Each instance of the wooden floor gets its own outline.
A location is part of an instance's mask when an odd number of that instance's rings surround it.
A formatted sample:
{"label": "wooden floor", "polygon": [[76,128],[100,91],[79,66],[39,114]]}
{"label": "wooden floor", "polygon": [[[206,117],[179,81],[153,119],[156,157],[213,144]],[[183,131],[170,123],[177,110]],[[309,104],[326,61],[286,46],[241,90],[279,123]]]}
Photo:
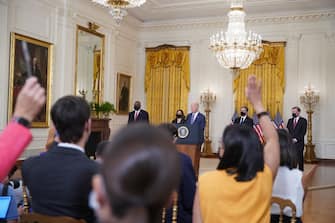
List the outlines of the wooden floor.
{"label": "wooden floor", "polygon": [[[335,160],[328,160],[326,161],[322,161],[318,163],[318,167],[316,171],[308,191],[306,197],[304,204],[304,208],[303,223],[331,223],[335,222]],[[308,164],[306,167],[308,168]]]}
{"label": "wooden floor", "polygon": [[[335,223],[335,160],[323,160],[318,163],[318,167],[313,177],[308,191],[306,197],[304,204],[304,208],[303,223]],[[200,175],[205,172],[215,169],[218,163],[218,159],[211,159],[201,158],[200,165]],[[312,165],[306,164],[304,169],[308,170]]]}

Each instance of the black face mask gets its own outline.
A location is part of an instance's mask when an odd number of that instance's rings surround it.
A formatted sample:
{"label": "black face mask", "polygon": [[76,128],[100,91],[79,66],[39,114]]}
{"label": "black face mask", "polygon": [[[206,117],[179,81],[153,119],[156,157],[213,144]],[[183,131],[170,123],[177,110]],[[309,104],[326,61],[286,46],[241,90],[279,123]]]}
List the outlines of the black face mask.
{"label": "black face mask", "polygon": [[246,116],[246,113],[245,112],[241,112],[240,115],[242,116]]}
{"label": "black face mask", "polygon": [[294,113],[292,113],[292,117],[295,118],[298,116]]}
{"label": "black face mask", "polygon": [[140,106],[138,105],[134,105],[134,110],[138,111],[140,108]]}
{"label": "black face mask", "polygon": [[176,114],[177,119],[178,118],[182,118],[182,115],[180,114]]}

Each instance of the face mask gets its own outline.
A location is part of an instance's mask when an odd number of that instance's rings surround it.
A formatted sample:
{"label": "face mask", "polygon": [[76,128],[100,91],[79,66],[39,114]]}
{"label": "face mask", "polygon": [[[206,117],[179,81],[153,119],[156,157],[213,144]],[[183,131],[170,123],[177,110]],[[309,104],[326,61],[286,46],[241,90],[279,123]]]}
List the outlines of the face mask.
{"label": "face mask", "polygon": [[246,113],[245,112],[241,112],[240,115],[242,116],[246,116]]}
{"label": "face mask", "polygon": [[180,114],[176,114],[177,119],[178,118],[182,118],[182,115]]}
{"label": "face mask", "polygon": [[294,113],[292,113],[292,117],[295,118],[298,116]]}
{"label": "face mask", "polygon": [[140,108],[140,106],[138,105],[134,105],[134,110],[138,111]]}

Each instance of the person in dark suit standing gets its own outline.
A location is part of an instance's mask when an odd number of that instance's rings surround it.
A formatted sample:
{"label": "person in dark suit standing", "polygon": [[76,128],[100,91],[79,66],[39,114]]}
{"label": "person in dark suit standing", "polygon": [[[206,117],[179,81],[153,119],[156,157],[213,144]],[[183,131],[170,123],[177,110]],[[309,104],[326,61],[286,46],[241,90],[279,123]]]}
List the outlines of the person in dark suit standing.
{"label": "person in dark suit standing", "polygon": [[145,122],[149,123],[149,116],[148,112],[142,109],[141,108],[141,102],[139,101],[135,101],[134,106],[134,111],[133,111],[129,113],[128,124],[135,122]]}
{"label": "person in dark suit standing", "polygon": [[240,110],[240,117],[239,117],[234,120],[234,124],[246,125],[252,128],[253,128],[254,122],[253,124],[253,119],[251,119],[248,115],[248,107],[244,106],[242,106]]}
{"label": "person in dark suit standing", "polygon": [[98,172],[98,164],[88,158],[85,154],[84,148],[91,132],[90,108],[87,102],[83,98],[74,96],[66,96],[59,99],[53,106],[51,110],[51,117],[54,125],[59,136],[59,143],[51,148],[45,153],[37,157],[30,158],[24,161],[22,168],[23,181],[28,188],[32,197],[32,208],[34,212],[45,215],[54,216],[66,216],[78,219],[83,219],[88,223],[94,222],[95,220],[93,211],[88,207],[89,195],[92,189],[91,185],[92,177]]}
{"label": "person in dark suit standing", "polygon": [[191,113],[188,114],[186,119],[186,123],[192,125],[198,125],[200,130],[200,135],[199,144],[202,145],[204,141],[204,132],[206,124],[206,120],[204,115],[203,114],[199,112],[199,103],[195,102],[191,104]]}
{"label": "person in dark suit standing", "polygon": [[300,116],[301,109],[297,106],[296,106],[292,108],[292,118],[289,119],[287,124],[287,128],[292,137],[294,143],[296,147],[298,155],[298,165],[300,170],[303,171],[304,169],[304,158],[303,154],[304,150],[304,137],[306,133],[307,127],[307,120],[304,118]]}

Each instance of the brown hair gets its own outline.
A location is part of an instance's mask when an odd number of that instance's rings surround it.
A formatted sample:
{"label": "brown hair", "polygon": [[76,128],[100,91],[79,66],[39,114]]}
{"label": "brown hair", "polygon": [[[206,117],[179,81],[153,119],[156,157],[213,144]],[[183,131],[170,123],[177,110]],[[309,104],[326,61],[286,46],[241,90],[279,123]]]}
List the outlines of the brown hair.
{"label": "brown hair", "polygon": [[159,222],[162,209],[168,201],[173,191],[178,188],[180,175],[179,158],[177,151],[168,134],[159,128],[148,125],[139,124],[126,127],[117,133],[111,142],[107,146],[103,156],[104,161],[102,165],[101,171],[111,207],[112,212],[114,216],[120,219],[126,216],[128,212],[135,208],[142,208],[147,212],[148,223],[152,223]]}

